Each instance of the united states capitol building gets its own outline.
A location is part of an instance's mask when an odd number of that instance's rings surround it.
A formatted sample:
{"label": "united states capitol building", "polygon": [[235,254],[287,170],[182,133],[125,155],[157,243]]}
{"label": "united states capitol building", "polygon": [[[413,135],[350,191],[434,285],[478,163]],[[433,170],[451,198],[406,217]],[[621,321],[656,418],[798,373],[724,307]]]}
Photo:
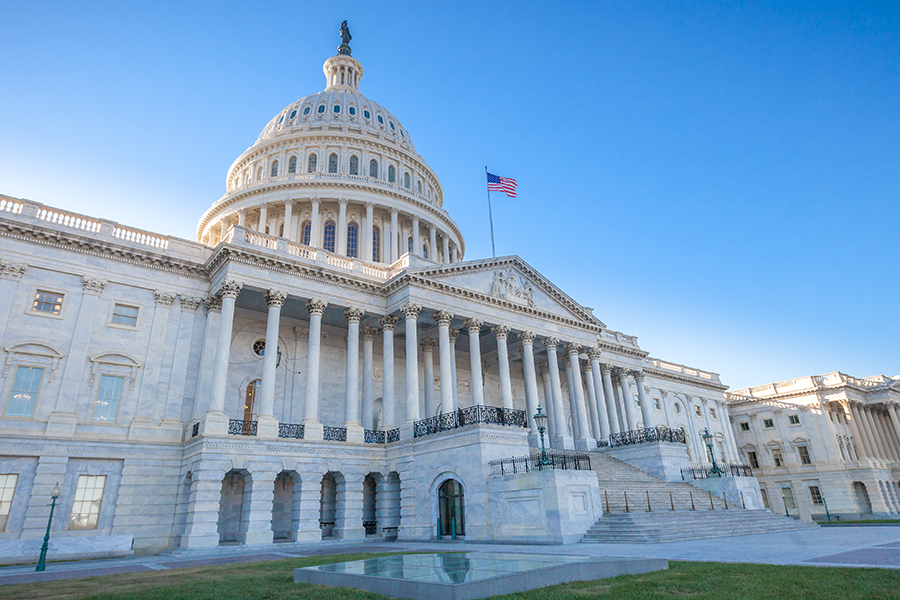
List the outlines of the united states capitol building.
{"label": "united states capitol building", "polygon": [[[324,64],[326,89],[292,102],[272,118],[227,171],[224,194],[199,218],[195,240],[179,239],[9,196],[0,196],[0,345],[3,355],[0,458],[0,555],[29,554],[45,532],[53,486],[61,488],[51,527],[51,555],[203,549],[224,544],[304,543],[332,539],[575,541],[599,532],[621,514],[711,510],[762,516],[758,485],[753,477],[731,477],[716,487],[700,473],[712,458],[730,468],[743,463],[731,426],[725,386],[714,373],[649,356],[634,336],[615,330],[518,257],[468,258],[463,234],[446,209],[440,179],[417,152],[411,134],[390,110],[359,93],[364,70],[345,42]],[[535,413],[547,414],[545,444],[560,469],[535,469],[541,442]]]}

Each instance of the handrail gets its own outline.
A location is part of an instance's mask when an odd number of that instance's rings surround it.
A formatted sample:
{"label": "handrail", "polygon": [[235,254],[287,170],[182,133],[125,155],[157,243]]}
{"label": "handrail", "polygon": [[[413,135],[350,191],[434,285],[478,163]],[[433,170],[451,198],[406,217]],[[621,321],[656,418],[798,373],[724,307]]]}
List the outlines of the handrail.
{"label": "handrail", "polygon": [[724,492],[722,497],[715,496],[710,492],[705,492],[699,489],[685,493],[672,491],[652,492],[648,489],[638,489],[627,490],[602,489],[602,506],[604,514],[620,513],[665,512],[746,509],[746,502],[742,490],[736,497],[733,493],[730,500]]}
{"label": "handrail", "polygon": [[704,465],[700,467],[692,467],[681,470],[682,480],[693,479],[706,479],[718,477],[752,477],[752,471],[750,466],[741,464],[735,465],[717,463],[715,466],[711,465]]}
{"label": "handrail", "polygon": [[519,427],[528,427],[524,410],[512,409],[480,405],[475,405],[414,422],[414,438],[420,437],[479,423]]}
{"label": "handrail", "polygon": [[686,438],[684,433],[678,429],[671,429],[663,426],[659,426],[655,428],[647,428],[611,434],[609,442],[610,447],[614,447],[649,442],[664,441],[678,443],[686,443]]}
{"label": "handrail", "polygon": [[543,453],[533,453],[527,456],[514,457],[492,460],[488,463],[493,475],[515,474],[554,469],[559,470],[591,470],[590,454],[584,453],[578,453],[552,451]]}

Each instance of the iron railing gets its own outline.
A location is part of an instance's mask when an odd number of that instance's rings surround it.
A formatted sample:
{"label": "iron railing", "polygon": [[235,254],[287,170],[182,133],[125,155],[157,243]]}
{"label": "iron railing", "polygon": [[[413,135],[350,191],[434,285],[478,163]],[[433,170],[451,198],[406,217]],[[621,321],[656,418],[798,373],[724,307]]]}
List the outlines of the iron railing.
{"label": "iron railing", "polygon": [[227,433],[230,435],[257,436],[258,422],[255,421],[236,419],[230,419]]}
{"label": "iron railing", "polygon": [[745,509],[746,503],[742,490],[737,493],[731,492],[733,497],[729,498],[723,493],[722,497],[715,496],[710,492],[690,488],[686,491],[682,490],[673,491],[641,489],[624,490],[606,489],[601,491],[604,514],[617,513],[650,512],[674,512]]}
{"label": "iron railing", "polygon": [[477,405],[423,419],[415,422],[414,427],[414,437],[420,437],[477,423],[519,427],[527,427],[525,410],[509,409],[498,407]]}
{"label": "iron railing", "polygon": [[363,525],[365,529],[365,535],[373,535],[377,533],[377,521],[363,521]]}
{"label": "iron railing", "polygon": [[598,448],[609,447],[609,441],[601,439],[597,439],[597,446]]}
{"label": "iron railing", "polygon": [[655,428],[647,428],[611,434],[609,443],[610,447],[614,447],[649,442],[664,441],[678,443],[686,443],[685,434],[680,430],[668,428],[664,426],[659,426]]}
{"label": "iron railing", "polygon": [[387,430],[386,435],[386,443],[392,443],[400,441],[400,431],[397,427],[396,429]]}
{"label": "iron railing", "polygon": [[542,456],[542,453],[535,453],[528,456],[515,457],[492,460],[488,463],[491,468],[492,474],[497,475],[524,473],[535,471],[555,469],[562,470],[591,470],[590,455],[582,453],[566,453],[555,451],[551,451]]}
{"label": "iron railing", "polygon": [[346,442],[347,438],[347,430],[343,427],[333,427],[325,426],[323,429],[323,441],[339,441]]}
{"label": "iron railing", "polygon": [[712,465],[704,465],[700,467],[693,467],[681,470],[682,480],[695,479],[707,479],[711,477],[753,477],[750,465],[739,465],[717,464],[715,473]]}
{"label": "iron railing", "polygon": [[302,424],[279,423],[278,434],[278,438],[293,439],[304,439],[305,426]]}
{"label": "iron railing", "polygon": [[364,430],[364,443],[370,443],[385,444],[385,431],[383,430],[375,431],[377,430]]}

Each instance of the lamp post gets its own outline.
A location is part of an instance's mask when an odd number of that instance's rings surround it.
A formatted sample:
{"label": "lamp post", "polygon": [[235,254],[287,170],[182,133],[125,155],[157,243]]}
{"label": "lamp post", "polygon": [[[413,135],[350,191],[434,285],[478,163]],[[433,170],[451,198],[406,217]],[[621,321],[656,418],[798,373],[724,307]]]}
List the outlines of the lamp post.
{"label": "lamp post", "polygon": [[40,553],[39,561],[36,568],[36,571],[40,572],[45,570],[45,563],[48,550],[52,520],[55,504],[61,493],[61,491],[58,482],[51,491],[51,496],[52,500],[50,513],[47,527]]}
{"label": "lamp post", "polygon": [[705,428],[704,432],[701,436],[704,440],[705,445],[707,446],[712,463],[712,468],[709,472],[709,476],[719,477],[724,473],[717,465],[715,458],[713,447],[713,437],[707,428]]}
{"label": "lamp post", "polygon": [[542,412],[542,407],[538,403],[537,412],[533,417],[539,431],[541,442],[541,456],[538,463],[539,470],[552,464],[546,453],[544,439],[544,435],[546,428],[546,424],[548,416]]}

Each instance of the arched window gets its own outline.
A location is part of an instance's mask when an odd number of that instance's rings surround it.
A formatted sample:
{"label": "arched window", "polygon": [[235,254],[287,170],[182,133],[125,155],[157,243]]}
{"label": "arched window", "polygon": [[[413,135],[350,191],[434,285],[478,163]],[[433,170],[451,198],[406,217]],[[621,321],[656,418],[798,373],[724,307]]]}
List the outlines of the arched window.
{"label": "arched window", "polygon": [[421,181],[418,181],[417,184],[417,191],[420,195],[422,192],[422,185]]}
{"label": "arched window", "polygon": [[428,259],[428,247],[426,243],[424,246],[423,244],[423,258]]}
{"label": "arched window", "polygon": [[261,379],[256,379],[249,383],[246,389],[245,395],[244,422],[253,421],[257,413],[257,403],[258,391],[261,387]]}
{"label": "arched window", "polygon": [[358,258],[359,227],[355,222],[351,222],[347,228],[347,257]]}
{"label": "arched window", "polygon": [[311,220],[305,220],[301,226],[301,238],[300,243],[309,247],[311,238]]}
{"label": "arched window", "polygon": [[378,165],[377,161],[373,159],[374,160],[370,160],[369,167],[369,177],[376,178],[378,177]]}
{"label": "arched window", "polygon": [[454,534],[458,536],[465,535],[465,509],[464,490],[458,481],[449,478],[439,487],[438,496],[440,523],[442,537],[449,537]]}
{"label": "arched window", "polygon": [[351,155],[349,163],[349,173],[352,175],[359,175],[359,158],[355,155]]}
{"label": "arched window", "polygon": [[404,173],[404,186],[407,190],[411,188],[411,182],[409,173]]}
{"label": "arched window", "polygon": [[373,245],[372,250],[372,260],[375,262],[380,262],[380,229],[376,226],[373,227],[372,236]]}
{"label": "arched window", "polygon": [[328,164],[328,173],[338,173],[338,158],[337,154],[333,153],[329,155]]}
{"label": "arched window", "polygon": [[272,164],[270,174],[271,177],[277,177],[278,173],[278,162],[276,159]]}
{"label": "arched window", "polygon": [[391,183],[395,182],[396,177],[396,173],[395,168],[393,165],[389,165],[388,170],[388,182],[392,182]]}
{"label": "arched window", "polygon": [[263,167],[261,166],[259,166],[257,170],[256,176],[256,180],[258,181],[261,180],[263,172]]}
{"label": "arched window", "polygon": [[292,156],[289,161],[289,166],[288,170],[289,174],[295,174],[296,172],[297,162],[297,158],[296,156]]}
{"label": "arched window", "polygon": [[308,166],[307,173],[314,173],[317,168],[317,154],[313,153],[308,156]]}
{"label": "arched window", "polygon": [[324,232],[323,248],[327,251],[334,253],[335,249],[335,238],[336,226],[334,220],[330,220],[325,223]]}
{"label": "arched window", "polygon": [[410,237],[408,237],[408,251],[411,255],[413,252],[413,239],[410,235]]}

